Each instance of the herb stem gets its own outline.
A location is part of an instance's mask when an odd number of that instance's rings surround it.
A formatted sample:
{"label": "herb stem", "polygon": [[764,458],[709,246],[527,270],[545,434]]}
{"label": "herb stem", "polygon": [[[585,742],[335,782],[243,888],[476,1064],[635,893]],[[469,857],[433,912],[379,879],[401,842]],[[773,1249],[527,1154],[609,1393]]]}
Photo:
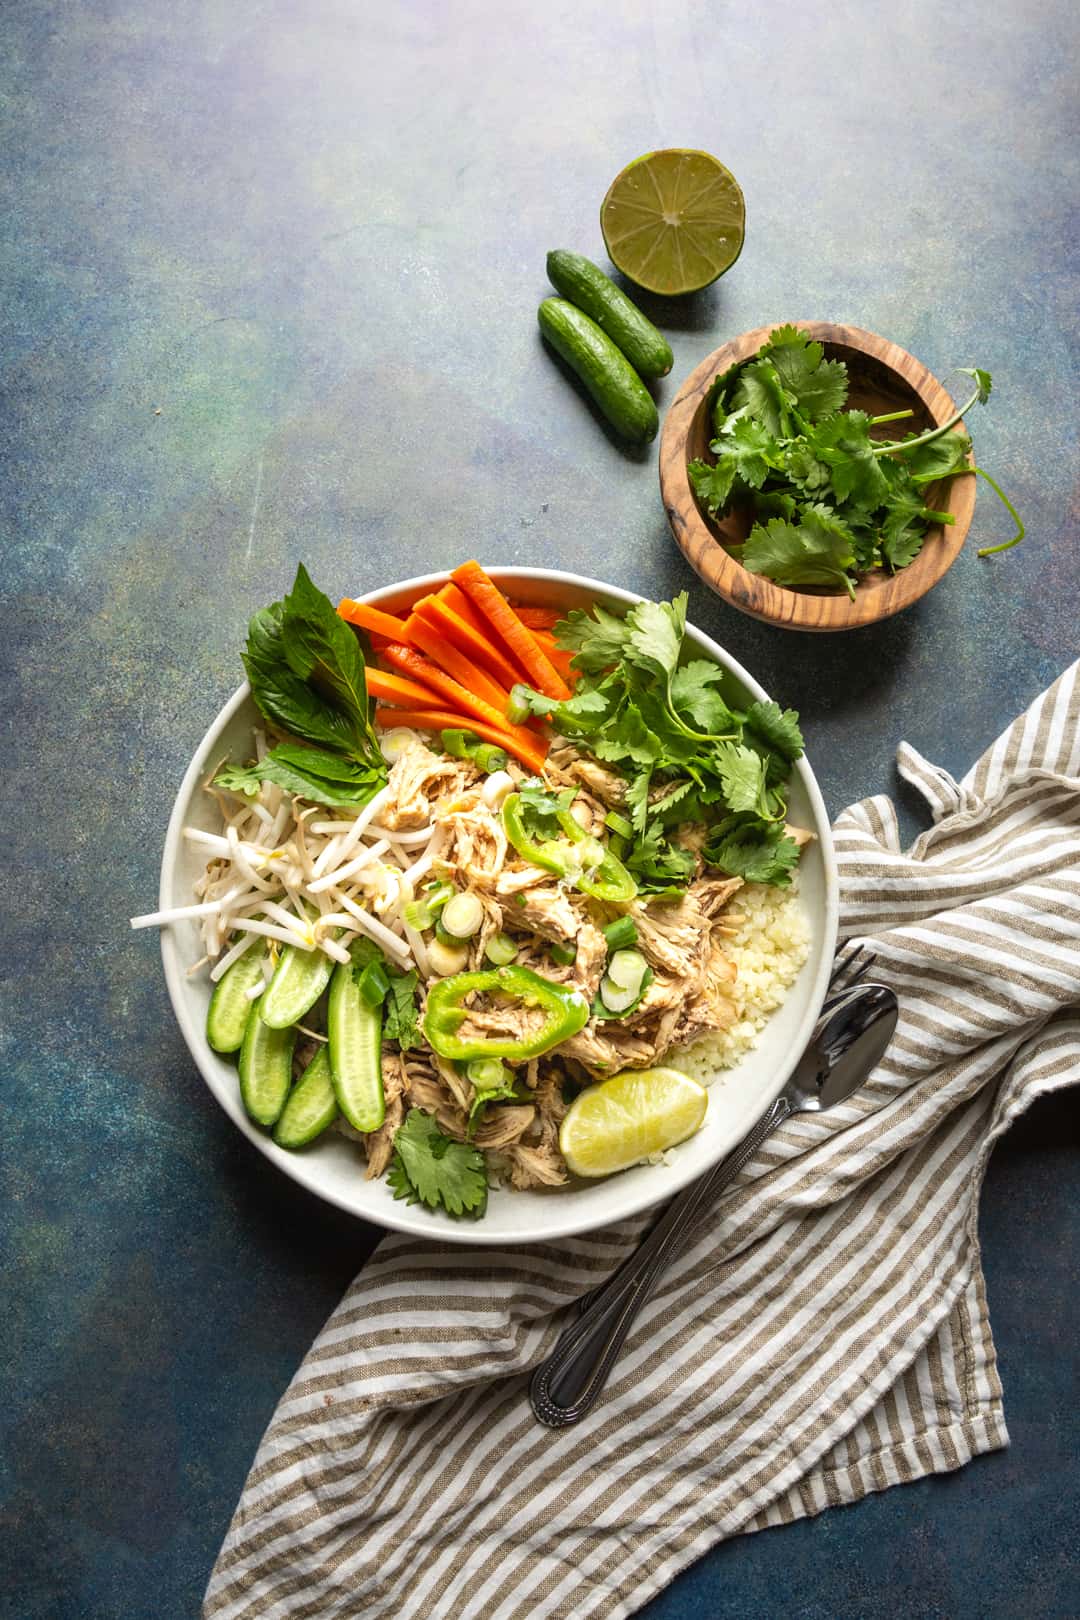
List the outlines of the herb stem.
{"label": "herb stem", "polygon": [[955,516],[949,512],[934,511],[924,507],[920,516],[929,522],[950,526],[955,524]]}
{"label": "herb stem", "polygon": [[958,424],[969,410],[980,401],[983,391],[979,386],[970,398],[949,420],[913,439],[895,442],[888,442],[874,447],[871,454],[875,457],[897,451],[909,451],[919,446],[933,441]]}
{"label": "herb stem", "polygon": [[870,418],[869,426],[876,426],[899,420],[910,419],[914,414],[914,410],[909,408],[882,415],[875,416]]}
{"label": "herb stem", "polygon": [[990,556],[1010,549],[1019,543],[1025,536],[1025,525],[1011,502],[994,479],[980,467],[974,467],[969,469],[984,479],[992,488],[1004,505],[1017,526],[1017,533],[1006,541],[990,547],[979,548],[976,556],[983,557]]}

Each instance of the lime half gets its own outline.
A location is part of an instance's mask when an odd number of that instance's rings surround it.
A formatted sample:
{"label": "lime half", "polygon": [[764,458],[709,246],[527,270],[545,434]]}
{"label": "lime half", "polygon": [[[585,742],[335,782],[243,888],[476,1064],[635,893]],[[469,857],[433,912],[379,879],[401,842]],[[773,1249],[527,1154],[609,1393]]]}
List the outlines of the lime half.
{"label": "lime half", "polygon": [[661,1067],[637,1071],[627,1070],[581,1092],[568,1109],[560,1130],[560,1146],[570,1172],[583,1177],[600,1177],[623,1170],[687,1139],[699,1128],[707,1108],[708,1094],[700,1084],[675,1069]]}
{"label": "lime half", "polygon": [[669,296],[697,291],[713,282],[735,264],[744,241],[745,205],[741,189],[729,170],[708,152],[673,148],[648,153],[623,169],[614,179],[601,206],[601,226],[606,248],[613,263],[636,284],[653,292]]}

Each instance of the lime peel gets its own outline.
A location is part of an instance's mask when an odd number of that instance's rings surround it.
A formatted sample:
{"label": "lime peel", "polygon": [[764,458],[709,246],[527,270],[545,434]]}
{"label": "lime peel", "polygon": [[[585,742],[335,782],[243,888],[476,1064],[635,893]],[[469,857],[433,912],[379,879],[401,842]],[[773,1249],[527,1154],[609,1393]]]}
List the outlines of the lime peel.
{"label": "lime peel", "polygon": [[699,1083],[677,1069],[661,1067],[644,1070],[626,1070],[582,1091],[570,1106],[560,1128],[560,1147],[571,1173],[591,1179],[612,1174],[649,1159],[686,1140],[698,1130],[706,1114],[709,1093]]}

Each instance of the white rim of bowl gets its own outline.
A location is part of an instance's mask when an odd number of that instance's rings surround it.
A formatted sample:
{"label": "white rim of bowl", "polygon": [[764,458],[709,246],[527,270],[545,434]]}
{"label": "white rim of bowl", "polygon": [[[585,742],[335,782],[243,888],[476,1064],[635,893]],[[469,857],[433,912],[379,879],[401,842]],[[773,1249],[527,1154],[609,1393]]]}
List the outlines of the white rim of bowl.
{"label": "white rim of bowl", "polygon": [[[495,1243],[531,1244],[582,1235],[639,1213],[666,1200],[709,1170],[732,1149],[724,1149],[706,1166],[671,1166],[657,1181],[656,1193],[646,1190],[629,1200],[624,1208],[598,1222],[575,1220],[569,1213],[574,1189],[567,1189],[568,1215],[561,1219],[545,1212],[543,1231],[496,1239],[484,1234],[482,1220],[470,1225],[446,1221],[447,1232],[433,1233],[410,1218],[403,1203],[400,1214],[391,1206],[384,1215],[360,1211],[319,1184],[317,1162],[297,1153],[283,1165],[270,1138],[241,1115],[230,1114],[216,1092],[212,1056],[203,1030],[192,1021],[184,994],[187,982],[170,928],[161,929],[161,950],[167,989],[182,1036],[212,1096],[242,1132],[275,1167],[318,1198],[367,1223],[414,1236],[476,1246]],[[795,766],[815,816],[825,878],[825,902],[822,955],[803,1017],[791,1041],[789,1055],[778,1067],[769,1091],[762,1096],[762,1112],[779,1094],[809,1041],[831,976],[838,921],[838,881],[829,817],[815,777],[804,755]],[[204,772],[211,749],[209,741],[251,694],[246,681],[225,703],[208,728],[182,779],[167,826],[159,884],[159,906],[168,906],[167,875],[175,862],[186,807]],[[487,571],[495,580],[510,573],[516,579],[578,588],[629,606],[646,599],[640,595],[589,577],[552,569],[492,565]],[[439,571],[378,588],[357,599],[374,605],[392,597],[425,595],[447,583],[449,571]],[[710,655],[759,700],[769,699],[761,685],[709,636],[692,624],[688,625]]]}

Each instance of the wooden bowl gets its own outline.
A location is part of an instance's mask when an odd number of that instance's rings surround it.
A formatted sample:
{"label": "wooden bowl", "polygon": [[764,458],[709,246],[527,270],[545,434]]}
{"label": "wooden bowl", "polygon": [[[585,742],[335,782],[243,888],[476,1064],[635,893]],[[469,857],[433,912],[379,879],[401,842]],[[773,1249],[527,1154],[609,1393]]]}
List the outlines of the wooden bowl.
{"label": "wooden bowl", "polygon": [[[917,601],[940,580],[960,552],[969,529],[975,502],[975,478],[959,477],[926,487],[926,506],[955,516],[954,526],[932,526],[915,561],[894,575],[876,570],[860,578],[853,603],[844,591],[817,587],[786,587],[744,569],[724,546],[745,541],[753,520],[749,510],[734,510],[717,522],[699,507],[689,481],[688,464],[695,459],[709,459],[708,395],[715,376],[756,354],[774,327],[765,326],[738,336],[707,357],[683,383],[667,415],[662,434],[659,459],[660,483],[666,514],[677,543],[703,581],[736,608],[764,621],[806,631],[846,630],[885,619]],[[896,344],[856,327],[817,322],[795,322],[824,346],[826,357],[845,361],[850,381],[848,405],[876,415],[910,407],[916,414],[892,430],[920,432],[949,420],[957,408],[947,391],[925,366]],[[887,438],[891,427],[883,425],[876,434]]]}

